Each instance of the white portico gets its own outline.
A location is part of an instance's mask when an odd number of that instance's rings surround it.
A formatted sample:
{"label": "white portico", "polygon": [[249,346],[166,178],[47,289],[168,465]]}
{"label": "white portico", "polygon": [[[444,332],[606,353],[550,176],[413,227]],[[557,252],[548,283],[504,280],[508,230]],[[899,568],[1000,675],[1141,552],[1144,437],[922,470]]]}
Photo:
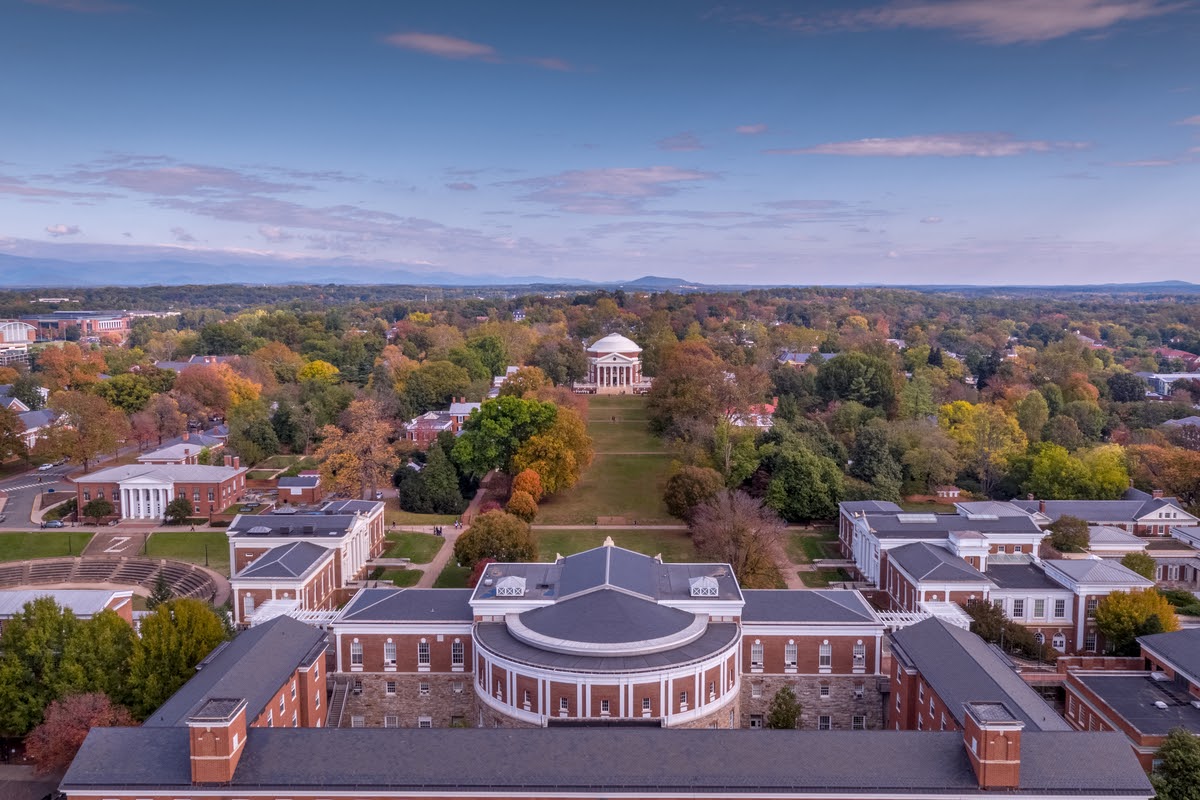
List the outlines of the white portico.
{"label": "white portico", "polygon": [[174,486],[170,483],[163,483],[151,477],[139,477],[119,483],[120,508],[126,512],[123,516],[130,519],[161,519],[165,516],[167,504],[174,498]]}
{"label": "white portico", "polygon": [[159,520],[165,517],[168,504],[178,496],[187,497],[194,516],[209,515],[219,512],[239,498],[244,490],[246,469],[239,466],[214,466],[187,464],[133,464],[98,470],[72,479],[76,486],[78,507],[82,508],[93,499],[110,500],[118,518],[133,520]]}
{"label": "white portico", "polygon": [[609,394],[644,393],[648,391],[652,381],[642,375],[641,348],[627,337],[614,333],[601,338],[587,348],[588,366],[588,378],[574,385],[575,391],[582,393]]}

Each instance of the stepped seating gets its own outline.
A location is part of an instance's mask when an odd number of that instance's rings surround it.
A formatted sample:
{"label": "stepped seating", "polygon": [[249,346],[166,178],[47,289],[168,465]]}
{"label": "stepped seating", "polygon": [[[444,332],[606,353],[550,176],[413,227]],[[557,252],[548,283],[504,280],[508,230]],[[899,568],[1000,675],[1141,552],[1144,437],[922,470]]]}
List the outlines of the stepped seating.
{"label": "stepped seating", "polygon": [[19,563],[13,564],[0,565],[0,586],[15,586],[25,582],[26,570],[26,563]]}
{"label": "stepped seating", "polygon": [[122,557],[87,557],[83,558],[59,558],[31,560],[17,563],[0,564],[0,587],[11,587],[29,584],[82,583],[108,583],[139,586],[152,591],[161,573],[170,588],[173,596],[210,600],[217,594],[218,586],[209,573],[194,565],[184,562]]}
{"label": "stepped seating", "polygon": [[107,582],[111,580],[113,574],[119,563],[105,559],[80,559],[75,569],[74,580],[81,582]]}
{"label": "stepped seating", "polygon": [[66,583],[70,582],[71,573],[74,567],[74,559],[45,559],[30,562],[28,578],[31,583]]}

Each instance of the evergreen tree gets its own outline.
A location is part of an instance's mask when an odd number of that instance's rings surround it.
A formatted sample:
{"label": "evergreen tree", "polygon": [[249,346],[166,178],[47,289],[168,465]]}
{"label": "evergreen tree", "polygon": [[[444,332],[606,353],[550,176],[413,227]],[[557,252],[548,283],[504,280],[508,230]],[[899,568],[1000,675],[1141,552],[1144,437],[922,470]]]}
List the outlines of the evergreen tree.
{"label": "evergreen tree", "polygon": [[789,686],[784,686],[775,693],[770,705],[765,723],[767,728],[774,729],[794,729],[798,727],[802,710],[794,692]]}
{"label": "evergreen tree", "polygon": [[1169,732],[1158,752],[1156,759],[1161,765],[1151,774],[1151,781],[1157,794],[1157,800],[1200,800],[1200,740],[1192,732],[1182,728],[1175,728]]}
{"label": "evergreen tree", "polygon": [[171,590],[161,569],[157,576],[155,584],[151,593],[148,597],[146,603],[148,610],[153,611],[161,604],[170,600],[172,596]]}

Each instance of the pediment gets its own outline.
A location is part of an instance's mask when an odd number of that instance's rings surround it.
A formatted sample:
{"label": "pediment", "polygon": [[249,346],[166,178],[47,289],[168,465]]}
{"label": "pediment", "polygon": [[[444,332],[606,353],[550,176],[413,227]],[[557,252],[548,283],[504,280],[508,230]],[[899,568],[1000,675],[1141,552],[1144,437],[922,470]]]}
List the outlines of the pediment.
{"label": "pediment", "polygon": [[630,357],[617,353],[612,353],[595,359],[595,363],[599,365],[617,365],[622,366],[631,365],[638,362],[637,357]]}

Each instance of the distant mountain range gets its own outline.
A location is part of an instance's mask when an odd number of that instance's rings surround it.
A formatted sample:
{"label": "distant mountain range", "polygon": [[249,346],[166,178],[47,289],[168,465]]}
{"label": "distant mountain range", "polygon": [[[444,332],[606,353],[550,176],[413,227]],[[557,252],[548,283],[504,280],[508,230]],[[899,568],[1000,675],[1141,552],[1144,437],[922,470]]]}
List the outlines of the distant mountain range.
{"label": "distant mountain range", "polygon": [[[293,263],[264,259],[235,264],[162,259],[143,261],[72,261],[0,254],[0,288],[16,289],[27,288],[127,286],[239,285],[386,285],[444,287],[508,287],[529,286],[579,288],[619,288],[649,291],[672,291],[735,290],[765,287],[742,284],[705,284],[674,277],[644,276],[634,280],[601,282],[580,279],[534,275],[469,275],[460,273],[364,265],[359,263]],[[1121,284],[1034,286],[831,284],[855,288],[885,288],[975,294],[1100,293],[1200,294],[1200,285],[1178,280]]]}

